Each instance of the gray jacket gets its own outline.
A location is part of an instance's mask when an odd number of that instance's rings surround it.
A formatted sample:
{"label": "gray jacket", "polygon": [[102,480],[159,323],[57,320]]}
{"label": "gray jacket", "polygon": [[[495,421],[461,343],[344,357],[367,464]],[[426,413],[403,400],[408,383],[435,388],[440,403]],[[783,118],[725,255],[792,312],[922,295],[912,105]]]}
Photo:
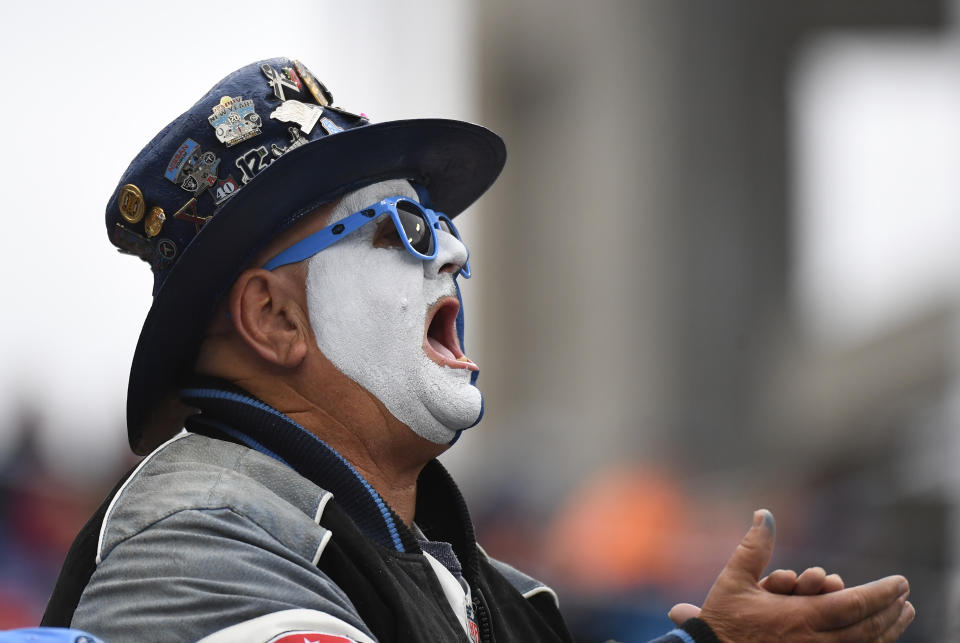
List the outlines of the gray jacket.
{"label": "gray jacket", "polygon": [[[277,460],[245,446],[183,432],[146,458],[113,498],[102,525],[96,552],[97,566],[75,611],[72,626],[91,631],[107,641],[186,641],[211,636],[211,640],[268,640],[276,631],[323,631],[363,642],[377,640],[342,587],[333,582],[318,564],[333,534],[320,523],[333,495]],[[501,562],[485,559],[526,598],[553,591]]]}

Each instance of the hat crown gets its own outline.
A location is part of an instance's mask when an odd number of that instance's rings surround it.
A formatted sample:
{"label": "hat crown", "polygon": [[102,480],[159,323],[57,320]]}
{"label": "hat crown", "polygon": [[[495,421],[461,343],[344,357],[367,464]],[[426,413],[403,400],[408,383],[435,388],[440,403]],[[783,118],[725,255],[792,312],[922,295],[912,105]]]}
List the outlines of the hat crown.
{"label": "hat crown", "polygon": [[131,162],[106,206],[106,222],[109,239],[124,253],[133,254],[148,262],[154,274],[154,296],[159,290],[167,276],[208,221],[219,214],[221,207],[286,153],[306,143],[369,123],[365,117],[332,107],[332,95],[301,62],[286,58],[273,58],[249,64],[222,79],[195,104],[160,131]]}

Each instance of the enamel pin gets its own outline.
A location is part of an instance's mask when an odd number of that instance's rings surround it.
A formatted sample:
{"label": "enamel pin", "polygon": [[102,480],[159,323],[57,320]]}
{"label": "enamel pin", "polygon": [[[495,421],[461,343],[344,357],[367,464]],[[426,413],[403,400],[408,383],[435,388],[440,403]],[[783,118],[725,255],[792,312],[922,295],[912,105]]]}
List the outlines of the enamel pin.
{"label": "enamel pin", "polygon": [[227,179],[217,180],[217,187],[214,193],[214,200],[217,207],[231,197],[239,188],[239,187],[232,175],[228,175]]}
{"label": "enamel pin", "polygon": [[323,111],[322,108],[291,99],[285,101],[276,109],[270,114],[270,118],[284,122],[292,122],[298,124],[304,133],[309,134],[320,119]]}
{"label": "enamel pin", "polygon": [[154,206],[147,215],[144,225],[147,236],[151,238],[157,236],[160,232],[166,217],[163,209],[158,206]]}
{"label": "enamel pin", "polygon": [[280,146],[275,143],[271,144],[271,153],[275,159],[290,151],[307,143],[310,140],[303,136],[301,130],[295,126],[292,126],[288,128],[291,143],[287,146]]}
{"label": "enamel pin", "polygon": [[217,139],[229,147],[260,134],[261,119],[256,112],[253,100],[244,100],[240,97],[232,98],[224,95],[219,103],[212,108],[212,115],[208,117],[208,121],[214,128]]}
{"label": "enamel pin", "polygon": [[116,223],[113,230],[112,239],[113,243],[118,247],[118,251],[122,253],[137,256],[144,260],[149,261],[153,254],[153,247],[148,239],[124,227],[120,223]]}
{"label": "enamel pin", "polygon": [[323,117],[320,121],[322,126],[328,134],[333,134],[338,133],[343,131],[343,129],[327,117]]}
{"label": "enamel pin", "polygon": [[272,160],[268,158],[269,154],[267,150],[263,145],[249,150],[235,160],[235,164],[242,174],[241,180],[244,185],[250,181],[255,175],[267,168]]}
{"label": "enamel pin", "polygon": [[313,76],[306,66],[294,59],[293,64],[296,71],[300,76],[317,103],[325,107],[333,104],[333,97],[329,90]]}
{"label": "enamel pin", "polygon": [[217,171],[220,161],[213,153],[208,151],[192,158],[183,171],[183,178],[180,184],[181,188],[197,196],[217,183]]}
{"label": "enamel pin", "polygon": [[348,118],[353,121],[362,120],[369,120],[369,118],[366,114],[362,112],[359,114],[354,113],[340,107],[329,105],[327,109]]}
{"label": "enamel pin", "polygon": [[260,67],[263,74],[267,77],[269,85],[273,88],[274,94],[280,101],[285,101],[284,87],[300,94],[302,84],[294,71],[286,67],[282,73],[278,73],[271,65],[264,63]]}
{"label": "enamel pin", "polygon": [[195,196],[199,196],[202,192],[214,186],[217,181],[217,169],[221,160],[211,151],[202,152],[198,143],[188,138],[181,144],[168,163],[164,176],[169,180]]}
{"label": "enamel pin", "polygon": [[235,165],[242,172],[241,181],[244,185],[269,166],[273,161],[289,151],[307,143],[310,140],[304,137],[297,126],[290,126],[288,130],[291,143],[285,147],[272,143],[269,151],[262,145],[247,151],[235,160]]}
{"label": "enamel pin", "polygon": [[171,158],[164,173],[164,175],[167,179],[176,184],[180,183],[182,179],[181,175],[185,166],[199,149],[199,144],[188,137],[176,151]]}
{"label": "enamel pin", "polygon": [[177,246],[171,239],[163,238],[158,241],[156,254],[158,270],[163,270],[169,267],[173,262],[177,254]]}
{"label": "enamel pin", "polygon": [[210,217],[202,217],[198,216],[196,207],[197,203],[196,198],[190,198],[174,215],[175,219],[188,221],[194,223],[197,234]]}
{"label": "enamel pin", "polygon": [[140,189],[135,184],[127,184],[122,187],[117,199],[120,212],[122,217],[129,223],[138,223],[144,215],[145,205],[144,197]]}
{"label": "enamel pin", "polygon": [[297,74],[292,68],[288,67],[282,67],[282,73],[294,84],[295,84],[298,92],[301,92],[303,88],[303,84],[301,80]]}
{"label": "enamel pin", "polygon": [[298,127],[292,126],[294,127],[288,127],[288,133],[290,137],[290,144],[283,150],[288,151],[297,148],[309,142],[309,139],[305,138]]}

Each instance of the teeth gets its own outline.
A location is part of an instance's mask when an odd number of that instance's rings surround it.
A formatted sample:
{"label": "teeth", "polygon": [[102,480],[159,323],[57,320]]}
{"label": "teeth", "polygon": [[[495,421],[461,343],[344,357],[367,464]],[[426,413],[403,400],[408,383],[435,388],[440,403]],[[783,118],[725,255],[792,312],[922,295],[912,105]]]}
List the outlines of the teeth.
{"label": "teeth", "polygon": [[468,358],[464,355],[456,359],[458,361],[463,363],[467,365],[466,366],[467,370],[474,371],[479,370],[479,367]]}

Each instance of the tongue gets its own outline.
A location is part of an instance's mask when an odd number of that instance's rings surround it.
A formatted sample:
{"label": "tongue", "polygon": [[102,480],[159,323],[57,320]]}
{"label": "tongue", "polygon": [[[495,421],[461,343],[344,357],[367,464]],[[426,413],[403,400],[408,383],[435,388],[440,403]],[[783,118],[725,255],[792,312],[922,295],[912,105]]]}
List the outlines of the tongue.
{"label": "tongue", "polygon": [[440,342],[434,338],[428,336],[427,340],[432,348],[439,354],[452,360],[455,360],[456,358],[452,352],[444,345]]}

